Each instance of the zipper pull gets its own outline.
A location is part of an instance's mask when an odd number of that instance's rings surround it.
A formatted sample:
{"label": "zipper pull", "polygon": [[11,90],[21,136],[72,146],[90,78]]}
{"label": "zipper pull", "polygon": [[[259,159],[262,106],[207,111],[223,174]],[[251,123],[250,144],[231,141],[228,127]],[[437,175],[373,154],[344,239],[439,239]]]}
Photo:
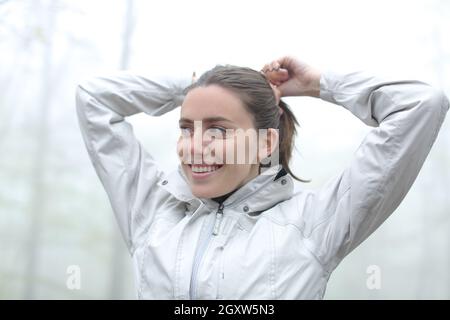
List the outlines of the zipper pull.
{"label": "zipper pull", "polygon": [[223,207],[224,207],[223,203],[221,203],[218,208],[217,212],[216,213],[216,218],[214,227],[213,231],[213,235],[215,235],[217,236],[219,232],[220,226],[222,220],[223,214]]}

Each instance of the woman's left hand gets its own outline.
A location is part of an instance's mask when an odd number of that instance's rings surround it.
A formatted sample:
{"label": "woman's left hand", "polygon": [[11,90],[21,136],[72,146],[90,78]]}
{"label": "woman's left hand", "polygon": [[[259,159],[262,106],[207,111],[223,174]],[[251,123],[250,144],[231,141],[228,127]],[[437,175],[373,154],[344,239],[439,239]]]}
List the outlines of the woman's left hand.
{"label": "woman's left hand", "polygon": [[320,71],[297,58],[293,56],[284,56],[265,65],[261,71],[265,75],[269,82],[273,85],[280,97],[291,96],[303,96],[320,97],[320,85],[321,73]]}

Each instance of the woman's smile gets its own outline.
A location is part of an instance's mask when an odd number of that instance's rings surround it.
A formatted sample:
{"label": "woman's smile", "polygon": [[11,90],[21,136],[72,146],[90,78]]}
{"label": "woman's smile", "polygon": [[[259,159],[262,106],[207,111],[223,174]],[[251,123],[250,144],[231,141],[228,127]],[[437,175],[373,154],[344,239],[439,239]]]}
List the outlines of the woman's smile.
{"label": "woman's smile", "polygon": [[197,165],[193,164],[195,165],[188,165],[190,174],[194,180],[203,180],[211,177],[217,175],[217,173],[221,172],[223,170],[221,170],[224,165]]}

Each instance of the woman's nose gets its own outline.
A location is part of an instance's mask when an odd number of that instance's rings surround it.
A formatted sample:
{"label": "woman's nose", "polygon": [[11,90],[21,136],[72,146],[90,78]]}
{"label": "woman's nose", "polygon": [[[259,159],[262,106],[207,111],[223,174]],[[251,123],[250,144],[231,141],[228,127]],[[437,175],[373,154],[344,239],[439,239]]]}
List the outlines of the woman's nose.
{"label": "woman's nose", "polygon": [[211,144],[212,140],[204,136],[199,135],[201,136],[191,138],[191,153],[195,156],[202,156],[206,155],[210,152]]}
{"label": "woman's nose", "polygon": [[215,143],[211,143],[205,142],[202,144],[195,144],[192,139],[181,139],[178,148],[178,154],[181,161],[185,164],[202,164],[223,163],[225,155],[223,149]]}

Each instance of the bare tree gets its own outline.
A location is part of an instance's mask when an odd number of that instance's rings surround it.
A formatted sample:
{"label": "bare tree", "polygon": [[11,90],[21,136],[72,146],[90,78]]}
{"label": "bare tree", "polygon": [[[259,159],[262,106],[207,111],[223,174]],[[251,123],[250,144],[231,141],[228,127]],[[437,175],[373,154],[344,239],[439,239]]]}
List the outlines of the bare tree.
{"label": "bare tree", "polygon": [[42,217],[45,211],[46,201],[46,190],[44,180],[47,171],[46,162],[46,158],[49,142],[49,119],[51,103],[51,85],[52,63],[52,41],[55,18],[55,12],[51,8],[53,1],[46,5],[33,0],[33,5],[35,9],[34,13],[42,14],[46,40],[43,44],[43,63],[38,115],[37,122],[37,131],[35,137],[36,141],[35,145],[33,166],[30,185],[32,190],[30,204],[30,221],[27,243],[26,255],[27,259],[25,267],[25,275],[24,298],[29,299],[35,298],[36,292],[36,280],[38,272],[39,247],[40,235],[42,232]]}

